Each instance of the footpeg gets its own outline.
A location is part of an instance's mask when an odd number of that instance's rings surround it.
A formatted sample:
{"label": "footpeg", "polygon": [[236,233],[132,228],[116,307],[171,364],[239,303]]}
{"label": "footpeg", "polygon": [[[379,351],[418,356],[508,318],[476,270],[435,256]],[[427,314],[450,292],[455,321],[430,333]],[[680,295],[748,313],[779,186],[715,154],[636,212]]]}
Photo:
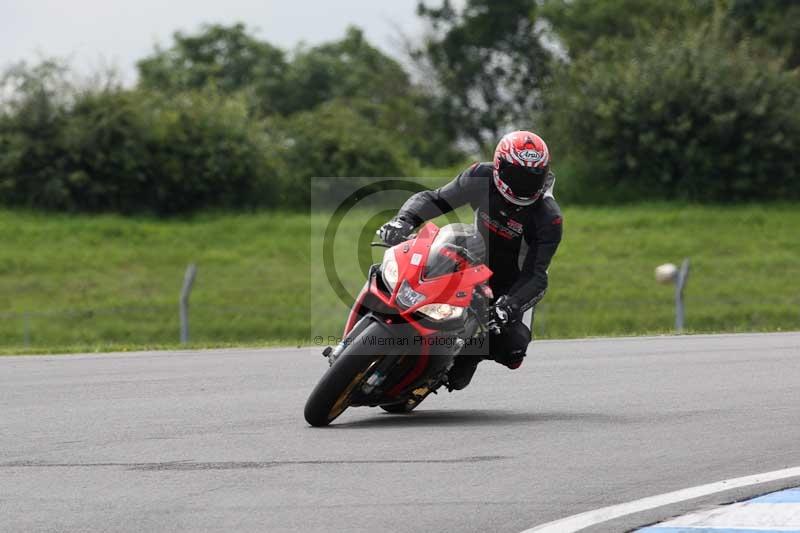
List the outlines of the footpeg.
{"label": "footpeg", "polygon": [[331,346],[327,346],[322,352],[322,356],[328,359],[333,351],[333,349]]}

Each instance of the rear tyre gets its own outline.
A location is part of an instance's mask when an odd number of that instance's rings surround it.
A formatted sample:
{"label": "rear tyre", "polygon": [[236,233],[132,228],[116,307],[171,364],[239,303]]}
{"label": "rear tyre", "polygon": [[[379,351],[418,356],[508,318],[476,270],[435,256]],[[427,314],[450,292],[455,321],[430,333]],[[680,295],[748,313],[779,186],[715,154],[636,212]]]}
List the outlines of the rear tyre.
{"label": "rear tyre", "polygon": [[352,393],[364,380],[368,375],[373,364],[378,360],[379,356],[369,353],[370,349],[366,343],[360,342],[359,338],[363,336],[378,335],[382,332],[380,324],[372,323],[364,329],[362,333],[355,338],[323,376],[316,386],[307,400],[304,411],[305,420],[311,425],[316,427],[327,426],[348,407]]}

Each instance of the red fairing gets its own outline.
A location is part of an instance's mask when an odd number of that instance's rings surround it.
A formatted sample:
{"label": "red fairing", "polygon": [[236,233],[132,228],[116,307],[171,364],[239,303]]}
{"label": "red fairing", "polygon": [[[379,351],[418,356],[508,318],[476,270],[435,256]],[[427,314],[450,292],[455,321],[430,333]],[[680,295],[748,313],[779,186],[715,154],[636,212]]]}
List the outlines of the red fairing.
{"label": "red fairing", "polygon": [[362,289],[359,295],[353,305],[347,319],[343,334],[343,338],[349,334],[357,321],[359,316],[359,311],[367,294],[368,294],[370,287],[368,282]]}
{"label": "red fairing", "polygon": [[[446,304],[467,308],[471,303],[474,288],[486,282],[492,275],[491,270],[484,265],[470,266],[464,263],[459,271],[423,281],[422,276],[427,263],[432,243],[439,231],[435,224],[427,223],[419,232],[416,238],[393,247],[393,253],[398,265],[398,280],[392,294],[388,295],[378,287],[377,280],[373,277],[362,290],[352,308],[346,325],[344,335],[350,332],[360,316],[360,310],[368,293],[396,311],[404,320],[416,330],[420,337],[428,337],[439,332],[422,325],[413,315],[422,306],[432,304]],[[398,395],[424,373],[430,358],[430,349],[427,343],[422,343],[418,359],[411,371],[396,385],[387,394]],[[397,292],[404,281],[408,283],[413,290],[424,295],[426,299],[405,310],[397,304]],[[443,248],[440,253],[447,254],[447,250]],[[457,264],[459,258],[451,257]]]}
{"label": "red fairing", "polygon": [[393,250],[398,266],[398,282],[388,303],[397,309],[396,297],[403,280],[407,281],[413,290],[424,295],[425,299],[417,304],[405,310],[400,310],[400,314],[407,317],[422,306],[437,303],[444,303],[465,308],[470,305],[474,287],[487,281],[492,276],[492,271],[485,265],[470,266],[448,275],[422,281],[422,275],[429,256],[431,244],[440,230],[435,224],[427,223],[420,231],[416,239],[410,243],[405,243],[395,246]]}

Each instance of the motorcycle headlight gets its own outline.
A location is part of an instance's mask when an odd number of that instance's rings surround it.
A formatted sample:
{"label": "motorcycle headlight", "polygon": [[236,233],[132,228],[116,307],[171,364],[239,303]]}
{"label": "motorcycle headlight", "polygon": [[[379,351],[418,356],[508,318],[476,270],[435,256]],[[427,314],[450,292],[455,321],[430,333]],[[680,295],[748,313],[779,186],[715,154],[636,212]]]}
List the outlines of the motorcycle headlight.
{"label": "motorcycle headlight", "polygon": [[429,304],[419,308],[417,311],[436,321],[442,321],[451,319],[460,318],[464,312],[464,308],[459,306],[454,306],[447,304]]}
{"label": "motorcycle headlight", "polygon": [[384,256],[381,266],[381,274],[385,285],[394,291],[399,275],[398,266],[392,249],[387,249]]}
{"label": "motorcycle headlight", "polygon": [[425,297],[424,295],[413,290],[407,281],[404,281],[397,294],[397,302],[406,309],[414,306],[424,301]]}

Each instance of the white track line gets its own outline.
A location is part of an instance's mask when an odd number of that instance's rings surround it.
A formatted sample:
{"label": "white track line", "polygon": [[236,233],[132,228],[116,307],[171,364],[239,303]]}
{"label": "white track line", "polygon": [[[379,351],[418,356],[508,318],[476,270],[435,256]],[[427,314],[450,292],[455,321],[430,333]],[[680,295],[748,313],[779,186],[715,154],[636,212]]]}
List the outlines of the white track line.
{"label": "white track line", "polygon": [[628,515],[668,505],[733,489],[800,476],[800,466],[786,469],[726,480],[649,497],[625,503],[606,507],[582,513],[540,525],[524,531],[522,533],[542,532],[547,533],[572,533],[597,524]]}

